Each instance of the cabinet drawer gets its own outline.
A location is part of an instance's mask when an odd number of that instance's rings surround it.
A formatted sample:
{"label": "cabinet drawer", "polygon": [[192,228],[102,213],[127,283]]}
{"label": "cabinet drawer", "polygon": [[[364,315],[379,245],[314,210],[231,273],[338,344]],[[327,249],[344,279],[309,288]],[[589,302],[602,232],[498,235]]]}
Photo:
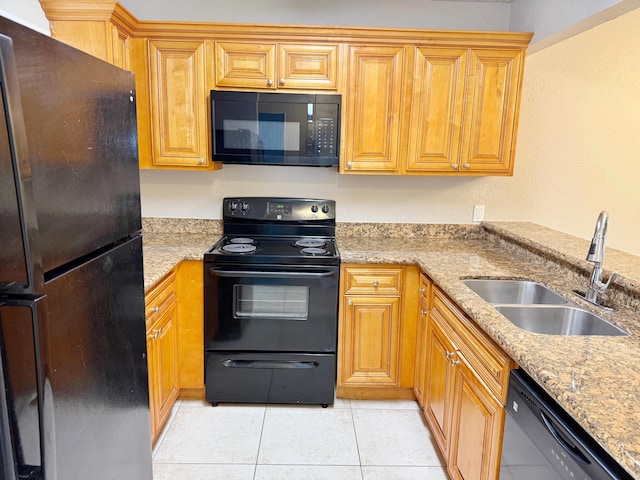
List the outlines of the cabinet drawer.
{"label": "cabinet drawer", "polygon": [[455,347],[461,351],[471,366],[493,394],[505,405],[507,396],[509,375],[511,368],[515,367],[515,362],[494,343],[474,322],[461,312],[453,302],[442,292],[434,287],[433,294],[433,309],[438,311],[458,338],[455,342]]}
{"label": "cabinet drawer", "polygon": [[348,295],[366,294],[371,295],[401,295],[402,287],[403,268],[346,268],[344,272],[345,273],[344,286],[344,293]]}
{"label": "cabinet drawer", "polygon": [[153,321],[169,307],[176,302],[176,289],[175,272],[172,271],[154,286],[145,296],[145,306],[147,322],[148,324]]}

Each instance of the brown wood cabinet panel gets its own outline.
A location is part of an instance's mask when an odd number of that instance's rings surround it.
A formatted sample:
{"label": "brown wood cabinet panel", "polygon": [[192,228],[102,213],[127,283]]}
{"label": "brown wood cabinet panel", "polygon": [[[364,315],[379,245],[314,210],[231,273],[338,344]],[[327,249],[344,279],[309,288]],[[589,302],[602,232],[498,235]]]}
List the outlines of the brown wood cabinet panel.
{"label": "brown wood cabinet panel", "polygon": [[276,43],[269,44],[245,42],[215,42],[216,54],[216,85],[220,87],[232,87],[245,88],[276,89],[277,85],[275,81]]}
{"label": "brown wood cabinet panel", "polygon": [[509,174],[513,173],[513,161],[519,102],[519,92],[522,79],[521,71],[524,53],[521,49],[513,50],[470,49],[470,71],[468,83],[470,88],[466,109],[468,113],[465,123],[462,166],[468,165],[467,171],[476,173]]}
{"label": "brown wood cabinet panel", "polygon": [[280,43],[278,47],[278,88],[283,89],[336,90],[338,86],[338,44],[284,44]]}
{"label": "brown wood cabinet panel", "polygon": [[434,292],[434,306],[460,340],[456,342],[456,347],[462,351],[478,376],[482,379],[488,390],[503,402],[507,401],[509,373],[516,365],[487,334],[481,331],[441,290],[436,288]]}
{"label": "brown wood cabinet panel", "polygon": [[204,317],[203,304],[203,261],[182,261],[178,267],[177,279],[178,303],[178,363],[180,398],[204,398],[204,328],[203,321]]}
{"label": "brown wood cabinet panel", "polygon": [[385,173],[397,171],[399,163],[400,149],[400,132],[402,117],[402,103],[404,72],[404,46],[351,46],[349,57],[348,101],[346,117],[346,160],[342,161],[340,171],[345,172],[361,171]]}
{"label": "brown wood cabinet panel", "polygon": [[399,363],[400,319],[399,305],[401,300],[397,297],[349,297],[346,304],[342,326],[342,337],[340,385],[361,385],[366,384],[378,386],[383,385],[394,386],[398,385]]}
{"label": "brown wood cabinet panel", "polygon": [[208,139],[205,68],[205,47],[203,42],[193,41],[155,41],[149,41],[149,52],[152,146],[152,163],[156,166],[179,166],[208,167],[211,162],[208,152]]}
{"label": "brown wood cabinet panel", "polygon": [[450,427],[450,420],[452,405],[452,392],[454,379],[450,359],[455,350],[450,338],[444,331],[443,320],[437,311],[430,311],[426,337],[427,353],[425,368],[426,379],[424,411],[427,422],[441,451],[446,459],[449,449]]}
{"label": "brown wood cabinet panel", "polygon": [[403,274],[403,268],[357,267],[353,268],[344,268],[345,277],[344,282],[344,293],[348,295],[370,294],[375,295],[400,295],[403,288],[402,280]]}
{"label": "brown wood cabinet panel", "polygon": [[498,478],[505,413],[503,406],[486,388],[474,373],[462,355],[458,354],[457,358],[459,362],[456,366],[456,376],[453,399],[452,431],[457,433],[452,437],[448,463],[448,470],[452,479],[467,480],[492,480]]}
{"label": "brown wood cabinet panel", "polygon": [[409,136],[409,154],[407,158],[406,170],[420,172],[457,170],[461,147],[461,128],[467,56],[467,50],[463,48],[433,48],[419,47],[416,51],[414,74],[414,85],[412,97],[411,124]]}
{"label": "brown wood cabinet panel", "polygon": [[172,271],[145,295],[145,304],[147,315],[147,355],[149,378],[149,395],[152,439],[154,443],[169,416],[178,394],[177,336],[176,274]]}

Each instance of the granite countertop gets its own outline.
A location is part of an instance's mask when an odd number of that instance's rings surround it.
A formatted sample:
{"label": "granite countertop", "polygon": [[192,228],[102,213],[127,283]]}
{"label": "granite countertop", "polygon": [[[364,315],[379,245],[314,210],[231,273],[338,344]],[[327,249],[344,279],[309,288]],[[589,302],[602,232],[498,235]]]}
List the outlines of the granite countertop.
{"label": "granite countertop", "polygon": [[202,260],[204,253],[213,246],[219,235],[203,233],[167,233],[143,232],[143,258],[144,286],[145,292],[166,275],[175,266],[183,260]]}
{"label": "granite countertop", "polygon": [[[615,312],[604,312],[574,296],[570,299],[582,307],[599,314],[628,332],[627,337],[577,336],[555,336],[530,333],[516,327],[462,283],[461,279],[471,277],[519,278],[539,281],[560,292],[569,292],[576,288],[584,289],[591,264],[583,260],[590,242],[526,222],[485,223],[480,227],[459,229],[447,227],[420,230],[421,236],[401,231],[400,235],[390,236],[386,227],[384,236],[366,236],[366,228],[339,228],[337,242],[343,263],[378,263],[417,264],[486,332],[611,454],[622,465],[636,478],[640,479],[640,346],[640,258],[610,249],[605,254],[604,268],[614,268],[622,275],[614,281]],[[161,278],[182,259],[201,259],[204,252],[214,244],[220,234],[171,233],[144,233],[145,290]]]}

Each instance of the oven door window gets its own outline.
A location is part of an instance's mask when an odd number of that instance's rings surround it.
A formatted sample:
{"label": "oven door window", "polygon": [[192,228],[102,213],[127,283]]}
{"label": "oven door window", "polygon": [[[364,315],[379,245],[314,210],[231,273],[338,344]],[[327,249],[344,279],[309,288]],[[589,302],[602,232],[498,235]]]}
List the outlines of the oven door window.
{"label": "oven door window", "polygon": [[309,315],[309,287],[305,286],[277,285],[250,285],[236,284],[233,291],[234,303],[234,310],[233,314],[235,318],[276,318],[280,320],[307,320]]}

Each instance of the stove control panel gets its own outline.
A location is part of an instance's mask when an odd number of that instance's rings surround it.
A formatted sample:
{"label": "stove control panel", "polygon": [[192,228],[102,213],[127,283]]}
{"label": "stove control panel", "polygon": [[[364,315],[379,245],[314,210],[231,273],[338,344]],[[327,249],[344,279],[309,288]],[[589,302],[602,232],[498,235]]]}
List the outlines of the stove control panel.
{"label": "stove control panel", "polygon": [[280,198],[262,197],[246,197],[244,198],[224,198],[223,203],[223,220],[237,218],[259,221],[289,221],[294,222],[335,221],[335,201],[323,199]]}

